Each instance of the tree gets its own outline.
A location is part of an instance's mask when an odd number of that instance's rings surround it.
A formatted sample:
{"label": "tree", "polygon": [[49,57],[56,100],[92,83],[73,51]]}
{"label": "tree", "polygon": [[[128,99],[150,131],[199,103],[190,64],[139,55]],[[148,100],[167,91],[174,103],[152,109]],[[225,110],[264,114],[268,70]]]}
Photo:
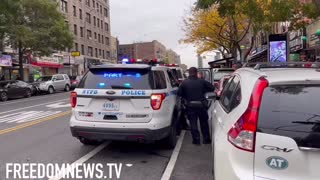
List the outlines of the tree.
{"label": "tree", "polygon": [[8,10],[3,15],[5,24],[1,24],[2,30],[2,34],[6,37],[7,41],[6,43],[10,44],[17,48],[19,53],[19,62],[20,68],[19,70],[20,76],[23,80],[23,56],[26,50],[30,50],[36,52],[40,55],[49,55],[56,50],[64,50],[73,46],[73,36],[69,29],[64,17],[58,10],[58,5],[55,1],[45,0],[4,0],[5,2],[2,8],[6,7]]}
{"label": "tree", "polygon": [[191,16],[184,19],[184,30],[186,33],[186,37],[181,42],[195,44],[198,48],[198,53],[200,54],[204,52],[216,49],[221,51],[222,55],[226,58],[225,54],[235,53],[232,50],[237,50],[242,54],[242,49],[240,48],[240,44],[247,34],[251,27],[251,20],[244,15],[239,13],[239,14],[229,17],[225,17],[221,16],[218,10],[218,6],[212,6],[208,11],[200,10],[193,10]]}
{"label": "tree", "polygon": [[[196,9],[200,11],[205,10],[210,11],[211,6],[217,6],[219,14],[223,17],[231,18],[232,19],[240,14],[246,16],[251,23],[250,33],[252,34],[251,41],[251,49],[253,44],[253,40],[259,31],[264,31],[270,33],[273,25],[278,22],[289,22],[291,26],[290,29],[297,29],[305,26],[308,22],[305,18],[315,18],[319,16],[320,12],[318,8],[316,7],[314,2],[308,3],[303,3],[299,0],[198,0],[196,4]],[[233,31],[235,35],[237,31],[236,26],[230,26],[230,31]],[[236,50],[234,45],[232,52],[235,52]],[[248,51],[247,56],[250,51]]]}

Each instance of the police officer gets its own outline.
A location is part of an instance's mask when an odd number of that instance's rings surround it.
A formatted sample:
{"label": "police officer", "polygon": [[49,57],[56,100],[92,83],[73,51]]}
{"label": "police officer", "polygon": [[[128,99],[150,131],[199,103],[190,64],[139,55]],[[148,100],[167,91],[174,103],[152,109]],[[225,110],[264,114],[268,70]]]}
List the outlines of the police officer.
{"label": "police officer", "polygon": [[200,121],[201,130],[203,138],[203,144],[210,144],[211,140],[209,130],[208,120],[207,105],[208,104],[205,95],[208,92],[214,92],[214,86],[206,80],[200,79],[198,77],[198,72],[197,68],[193,67],[189,69],[189,78],[183,81],[178,91],[178,96],[180,96],[186,101],[187,115],[190,122],[192,136],[193,140],[193,144],[200,145],[200,134],[198,128],[198,118]]}

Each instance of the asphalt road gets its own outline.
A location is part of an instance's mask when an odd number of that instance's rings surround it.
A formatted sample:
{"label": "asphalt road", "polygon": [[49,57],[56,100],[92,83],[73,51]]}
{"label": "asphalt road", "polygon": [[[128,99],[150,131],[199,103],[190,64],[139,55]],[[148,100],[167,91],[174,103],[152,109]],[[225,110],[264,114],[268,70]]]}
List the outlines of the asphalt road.
{"label": "asphalt road", "polygon": [[[35,163],[47,165],[53,163],[61,165],[64,163],[81,163],[89,166],[90,165],[103,164],[102,171],[104,179],[141,180],[156,180],[161,178],[168,168],[173,170],[170,175],[175,176],[170,179],[187,179],[182,177],[191,175],[184,171],[185,162],[198,161],[194,158],[200,149],[192,149],[195,147],[190,146],[191,138],[186,138],[185,140],[181,137],[182,150],[176,147],[175,151],[166,149],[159,144],[145,144],[122,142],[106,142],[100,145],[94,146],[84,146],[76,139],[72,137],[69,128],[70,109],[69,100],[70,93],[58,93],[51,95],[37,96],[26,99],[18,99],[0,103],[0,180],[11,179],[23,179],[18,177],[14,178],[12,173],[10,178],[6,178],[6,173],[8,173],[8,164],[13,163]],[[209,166],[208,158],[204,158],[205,160],[199,161],[193,172],[193,177],[210,177],[211,172]],[[198,172],[203,173],[203,167],[207,167],[206,175],[196,174]],[[205,147],[203,151],[210,151],[209,147]],[[117,178],[117,170],[121,173],[119,178]],[[179,154],[179,152],[187,152],[183,154]],[[175,160],[174,156],[180,157]],[[196,169],[201,167],[202,171]],[[28,179],[37,179],[35,178],[25,178]],[[187,131],[186,137],[189,136]],[[69,178],[72,179],[80,179],[78,178]]]}

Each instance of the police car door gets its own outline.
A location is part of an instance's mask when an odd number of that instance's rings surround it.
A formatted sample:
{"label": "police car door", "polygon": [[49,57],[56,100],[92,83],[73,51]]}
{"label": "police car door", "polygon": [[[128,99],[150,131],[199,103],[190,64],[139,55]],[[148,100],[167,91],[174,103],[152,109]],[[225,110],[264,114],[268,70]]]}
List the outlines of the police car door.
{"label": "police car door", "polygon": [[86,120],[113,123],[122,123],[126,122],[131,123],[146,123],[151,121],[153,114],[153,109],[151,105],[151,99],[152,89],[151,76],[152,72],[150,66],[143,66],[139,68],[125,68],[114,65],[113,68],[98,68],[90,69],[80,82],[79,87],[75,90],[77,94],[77,104],[75,110],[75,115],[78,120],[88,121]]}
{"label": "police car door", "polygon": [[[175,107],[180,106],[180,99],[178,99],[177,94],[179,83],[178,79],[175,77],[172,71],[173,70],[168,69],[168,82],[170,83],[169,88],[169,93],[168,91],[169,96],[170,106],[169,104],[171,110],[171,114],[172,114]],[[179,118],[178,116],[177,118]]]}

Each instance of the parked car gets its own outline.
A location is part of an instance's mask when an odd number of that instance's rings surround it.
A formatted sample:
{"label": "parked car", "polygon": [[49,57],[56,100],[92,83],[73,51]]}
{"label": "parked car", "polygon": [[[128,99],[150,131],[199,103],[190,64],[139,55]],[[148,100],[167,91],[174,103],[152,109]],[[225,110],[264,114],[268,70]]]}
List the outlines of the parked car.
{"label": "parked car", "polygon": [[76,88],[76,86],[77,88],[82,78],[82,76],[69,76],[70,80],[71,88],[72,90]]}
{"label": "parked car", "polygon": [[32,86],[22,81],[18,81],[16,80],[14,81],[1,81],[0,84],[0,100],[2,101],[6,101],[9,99],[17,98],[21,98],[25,97],[27,98],[32,96]]}
{"label": "parked car", "polygon": [[48,94],[52,94],[56,91],[70,91],[70,87],[71,88],[69,76],[65,74],[55,74],[57,75],[49,76],[45,76],[41,77],[36,80],[37,86],[39,87],[40,91],[50,93]]}
{"label": "parked car", "polygon": [[212,111],[212,146],[214,170],[214,180],[238,180],[243,179],[247,180],[288,179],[301,179],[316,180],[320,179],[320,170],[317,168],[320,161],[320,135],[319,121],[320,111],[319,107],[320,97],[318,94],[320,91],[320,71],[310,68],[287,68],[279,66],[276,67],[267,65],[262,66],[258,66],[254,69],[250,68],[243,68],[238,70],[233,74],[223,90],[220,98],[211,107]]}

